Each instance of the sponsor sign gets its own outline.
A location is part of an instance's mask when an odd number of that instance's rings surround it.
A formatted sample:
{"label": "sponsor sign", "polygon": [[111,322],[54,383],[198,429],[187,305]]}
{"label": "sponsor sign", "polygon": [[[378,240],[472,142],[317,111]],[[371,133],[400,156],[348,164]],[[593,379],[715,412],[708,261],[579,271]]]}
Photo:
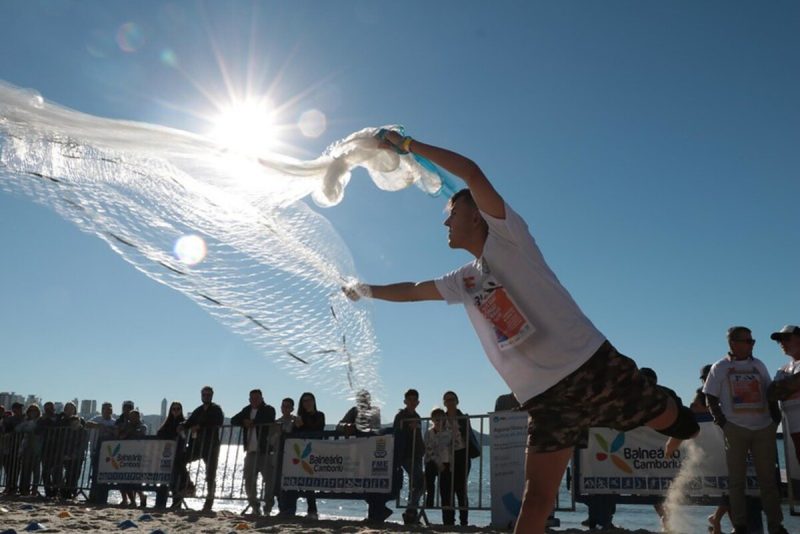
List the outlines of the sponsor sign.
{"label": "sponsor sign", "polygon": [[166,440],[109,440],[103,442],[99,452],[97,478],[97,484],[169,484],[171,477],[177,442]]}
{"label": "sponsor sign", "polygon": [[491,526],[499,528],[512,528],[519,513],[525,478],[524,474],[525,450],[527,443],[527,429],[528,417],[526,412],[504,411],[489,414],[491,442],[490,468],[491,478]]}
{"label": "sponsor sign", "polygon": [[335,440],[315,439],[285,439],[282,473],[282,488],[292,490],[311,490],[334,493],[390,493],[392,488],[394,436],[387,435]]}
{"label": "sponsor sign", "polygon": [[[663,451],[667,437],[643,426],[627,433],[605,428],[590,428],[588,447],[579,451],[580,465],[578,488],[580,494],[665,495],[685,462],[689,461],[685,444],[669,458]],[[684,493],[688,496],[719,496],[727,493],[728,483],[723,432],[711,422],[702,422],[700,426],[700,434],[692,441],[702,456],[692,464],[691,475]],[[757,493],[758,487],[753,467],[748,456],[747,493]]]}

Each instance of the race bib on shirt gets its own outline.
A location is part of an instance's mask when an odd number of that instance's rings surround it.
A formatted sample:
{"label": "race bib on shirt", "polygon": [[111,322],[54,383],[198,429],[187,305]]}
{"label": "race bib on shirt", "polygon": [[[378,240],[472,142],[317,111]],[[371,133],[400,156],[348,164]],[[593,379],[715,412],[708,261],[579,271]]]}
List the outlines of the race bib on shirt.
{"label": "race bib on shirt", "polygon": [[732,407],[735,412],[762,412],[766,410],[766,401],[762,382],[760,374],[754,369],[745,369],[743,370],[731,369],[728,375],[728,379],[732,402]]}
{"label": "race bib on shirt", "polygon": [[498,345],[501,351],[517,345],[523,341],[535,331],[534,327],[518,308],[502,285],[494,278],[485,262],[482,262],[479,276],[465,275],[463,281],[465,290],[473,298],[473,303],[480,311],[483,316],[493,327]]}

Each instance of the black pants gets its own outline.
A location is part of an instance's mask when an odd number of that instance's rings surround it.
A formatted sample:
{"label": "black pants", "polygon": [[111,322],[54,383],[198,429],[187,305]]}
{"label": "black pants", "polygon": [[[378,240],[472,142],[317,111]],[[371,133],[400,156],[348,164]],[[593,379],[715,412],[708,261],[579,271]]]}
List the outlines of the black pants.
{"label": "black pants", "polygon": [[[459,510],[459,517],[461,525],[468,525],[468,509],[467,480],[471,467],[471,460],[467,459],[466,448],[463,449],[456,450],[454,454],[454,461],[452,466],[453,474],[453,490],[448,496],[447,500],[442,499],[442,506],[454,507],[454,501],[452,494],[457,498]],[[449,510],[443,509],[443,522],[446,526],[455,524],[455,510],[451,509]]]}
{"label": "black pants", "polygon": [[185,466],[189,463],[198,460],[203,460],[205,467],[206,493],[206,504],[213,503],[215,497],[216,487],[216,476],[220,447],[218,443],[208,446],[201,446],[198,442],[194,446],[190,446],[188,450],[184,461],[182,462],[184,467],[179,473],[184,472],[188,473]]}
{"label": "black pants", "polygon": [[[445,468],[440,472],[435,462],[428,462],[425,466],[425,479],[426,487],[425,508],[431,508],[434,506],[436,487],[436,480],[439,479],[439,491],[441,506],[445,506],[452,502],[452,487],[451,489],[452,474],[449,464],[445,464]],[[442,510],[443,524],[454,524],[454,511],[450,511]]]}
{"label": "black pants", "polygon": [[310,491],[304,492],[300,492],[296,490],[281,490],[279,498],[279,510],[281,514],[292,516],[296,515],[297,501],[300,496],[305,497],[307,502],[307,514],[317,513],[316,492]]}

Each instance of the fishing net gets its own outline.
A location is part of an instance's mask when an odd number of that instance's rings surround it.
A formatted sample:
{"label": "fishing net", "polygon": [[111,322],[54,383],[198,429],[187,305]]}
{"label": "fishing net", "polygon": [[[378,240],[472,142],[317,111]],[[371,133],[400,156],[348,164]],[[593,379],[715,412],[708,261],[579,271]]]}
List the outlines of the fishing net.
{"label": "fishing net", "polygon": [[329,222],[303,200],[309,196],[317,205],[327,207],[340,203],[354,167],[363,167],[378,187],[393,191],[415,184],[432,194],[442,189],[441,177],[431,168],[413,157],[378,148],[376,127],[361,130],[331,145],[322,156],[306,162],[276,154],[254,157],[232,151],[202,136],[160,126],[94,117],[47,102],[38,93],[0,83],[0,188],[48,206],[81,229],[101,238],[119,255],[149,277],[184,294],[294,375],[334,392],[350,396],[359,388],[380,389],[376,358],[378,347],[365,303],[349,301],[339,289],[358,279],[349,249]]}

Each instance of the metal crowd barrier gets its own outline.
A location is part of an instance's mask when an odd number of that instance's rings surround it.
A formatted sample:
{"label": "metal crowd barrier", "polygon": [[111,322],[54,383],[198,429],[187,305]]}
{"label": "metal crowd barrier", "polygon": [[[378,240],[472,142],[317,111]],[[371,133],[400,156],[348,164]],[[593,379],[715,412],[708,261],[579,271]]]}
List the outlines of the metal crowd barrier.
{"label": "metal crowd barrier", "polygon": [[[52,427],[29,433],[15,432],[0,434],[0,486],[7,495],[38,496],[68,500],[77,499],[101,503],[107,502],[109,491],[139,491],[156,492],[156,505],[165,506],[168,493],[174,498],[207,499],[233,501],[248,501],[245,489],[245,458],[247,453],[242,427],[227,425],[203,430],[193,437],[179,437],[171,484],[95,484],[97,467],[108,455],[102,446],[105,440],[119,440],[107,428],[74,428]],[[267,466],[259,472],[257,463],[253,464],[258,500],[262,502],[271,495],[278,496],[283,444],[286,437],[303,438],[346,439],[343,434],[333,431],[283,434],[279,423],[252,427],[267,431],[270,451],[266,458]],[[144,440],[158,439],[155,435],[130,439]],[[361,495],[352,495],[340,498],[359,499]],[[357,432],[354,437],[373,435]]]}
{"label": "metal crowd barrier", "polygon": [[[458,513],[462,511],[491,511],[491,495],[488,471],[485,466],[489,466],[490,444],[485,442],[484,438],[489,432],[488,420],[491,414],[467,415],[457,417],[459,421],[468,420],[467,430],[474,433],[474,440],[467,436],[465,445],[477,443],[480,456],[471,460],[468,454],[463,454],[463,463],[459,468],[466,472],[466,502],[459,502],[455,494],[456,468],[449,470],[448,490],[441,491],[442,478],[437,476],[433,485],[427,484],[427,468],[423,458],[422,463],[412,461],[408,469],[398,469],[397,476],[402,478],[402,487],[406,489],[398,495],[395,505],[398,509],[415,510],[419,513],[422,520],[430,524],[426,512],[430,510]],[[411,458],[423,457],[425,451],[417,451],[417,433],[426,436],[433,424],[430,417],[419,418],[420,426],[412,431],[411,446]],[[423,488],[416,503],[411,482],[415,479],[415,470],[423,469]],[[563,504],[559,495],[554,506],[554,511],[575,511],[574,495],[570,491],[570,503]],[[571,470],[569,467],[564,479],[568,490],[571,490]],[[455,442],[451,443],[450,458],[455,458]],[[477,501],[473,501],[470,495],[477,495]],[[443,493],[449,502],[442,502]],[[402,422],[409,422],[417,419],[407,419]],[[403,450],[397,452],[402,455]]]}
{"label": "metal crowd barrier", "polygon": [[5,494],[38,495],[68,499],[76,498],[79,494],[86,497],[85,491],[89,490],[88,478],[87,457],[90,447],[91,433],[83,428],[56,427],[38,431],[5,433],[0,435],[0,464],[2,468],[0,482]]}

